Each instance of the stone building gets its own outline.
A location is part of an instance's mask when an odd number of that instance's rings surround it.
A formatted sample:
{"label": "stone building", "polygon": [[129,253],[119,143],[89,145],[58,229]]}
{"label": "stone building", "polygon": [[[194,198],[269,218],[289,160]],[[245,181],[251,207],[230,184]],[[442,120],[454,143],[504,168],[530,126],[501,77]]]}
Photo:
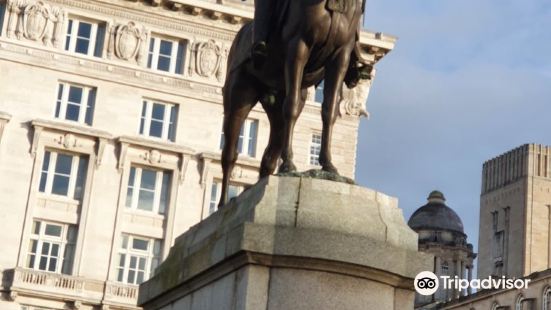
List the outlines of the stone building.
{"label": "stone building", "polygon": [[[434,255],[434,269],[431,271],[438,276],[447,276],[470,280],[472,277],[473,261],[476,257],[472,244],[467,243],[467,236],[464,232],[463,224],[460,218],[455,211],[446,205],[446,200],[442,192],[438,191],[432,191],[427,198],[427,203],[415,211],[410,218],[408,222],[409,227],[418,233],[419,237],[419,250]],[[435,294],[431,296],[416,295],[415,306],[421,309],[433,308],[442,303],[472,293],[468,291],[461,292],[452,290],[442,289],[443,285]]]}
{"label": "stone building", "polygon": [[[175,237],[216,210],[221,174],[219,162],[223,113],[221,91],[225,75],[227,53],[236,31],[252,17],[252,1],[228,0],[110,0],[0,0],[0,224],[3,228],[0,271],[2,275],[0,309],[35,310],[42,309],[136,309],[137,284],[147,279],[159,262],[165,258]],[[366,113],[365,105],[371,82],[367,81],[355,90],[345,90],[341,108],[341,116],[334,129],[333,162],[344,176],[354,177],[359,116]],[[260,159],[268,137],[268,121],[259,105],[251,113],[242,130],[239,142],[240,157],[234,170],[231,194],[235,195],[256,181]],[[303,114],[296,127],[294,151],[297,166],[303,170],[316,167],[320,145],[320,89],[312,89]],[[362,32],[360,38],[365,58],[374,64],[393,48],[395,39],[379,33]]]}
{"label": "stone building", "polygon": [[480,209],[478,279],[484,279],[490,277],[523,278],[531,280],[527,289],[483,290],[471,296],[446,304],[443,309],[453,309],[478,310],[482,309],[539,310],[551,309],[551,161],[551,147],[534,144],[526,144],[505,153],[484,163],[483,167]]}

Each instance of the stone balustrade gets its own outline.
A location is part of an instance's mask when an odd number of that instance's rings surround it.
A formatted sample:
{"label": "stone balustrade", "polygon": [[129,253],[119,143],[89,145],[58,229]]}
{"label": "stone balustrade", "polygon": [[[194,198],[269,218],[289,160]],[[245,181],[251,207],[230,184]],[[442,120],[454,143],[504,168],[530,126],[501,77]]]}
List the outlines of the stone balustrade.
{"label": "stone balustrade", "polygon": [[100,305],[114,305],[139,309],[136,305],[138,293],[138,286],[114,282],[88,279],[81,277],[65,275],[22,268],[14,268],[13,273],[12,282],[9,288],[11,295],[15,298],[20,295],[25,295],[31,293],[34,295],[46,295],[53,297],[62,298],[66,300],[73,300],[77,303],[83,302]]}

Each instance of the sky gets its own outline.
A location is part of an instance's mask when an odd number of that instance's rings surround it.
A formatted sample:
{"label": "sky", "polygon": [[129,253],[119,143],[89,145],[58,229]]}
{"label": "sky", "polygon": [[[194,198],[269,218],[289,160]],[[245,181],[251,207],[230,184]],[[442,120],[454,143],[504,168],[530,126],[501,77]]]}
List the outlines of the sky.
{"label": "sky", "polygon": [[429,192],[435,189],[441,190],[446,197],[448,206],[452,207],[462,218],[469,241],[478,249],[479,202],[482,166],[483,162],[525,143],[537,143],[551,145],[551,0],[368,0],[364,25],[368,30],[398,37],[395,49],[376,65],[377,72],[367,105],[371,115],[369,120],[363,119],[360,126],[356,177],[357,183],[396,197],[407,221],[413,212],[425,203]]}

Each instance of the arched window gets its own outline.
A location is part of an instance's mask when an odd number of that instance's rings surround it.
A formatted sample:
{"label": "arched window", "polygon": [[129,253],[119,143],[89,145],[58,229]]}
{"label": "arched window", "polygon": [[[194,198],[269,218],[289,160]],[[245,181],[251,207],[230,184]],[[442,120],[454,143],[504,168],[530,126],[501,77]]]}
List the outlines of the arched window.
{"label": "arched window", "polygon": [[542,310],[551,310],[551,287],[549,286],[548,286],[543,290],[542,303]]}
{"label": "arched window", "polygon": [[443,275],[447,275],[448,274],[449,266],[447,261],[444,261],[441,266],[441,272]]}
{"label": "arched window", "polygon": [[519,294],[516,300],[515,305],[515,310],[523,310],[523,306],[522,304],[524,300],[524,298],[522,294]]}
{"label": "arched window", "polygon": [[499,306],[500,305],[496,302],[495,301],[492,305],[491,310],[497,310]]}

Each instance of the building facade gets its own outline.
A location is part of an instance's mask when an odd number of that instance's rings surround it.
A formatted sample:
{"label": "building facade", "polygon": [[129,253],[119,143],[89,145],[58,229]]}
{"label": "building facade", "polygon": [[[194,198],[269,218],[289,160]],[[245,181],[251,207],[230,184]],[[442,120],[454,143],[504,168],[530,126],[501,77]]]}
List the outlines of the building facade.
{"label": "building facade", "polygon": [[473,295],[446,304],[442,309],[483,310],[506,310],[551,310],[551,172],[551,147],[535,144],[525,144],[483,163],[480,209],[478,279],[485,279],[491,276],[495,278],[505,277],[509,279],[530,279],[527,289],[513,289],[483,290]]}
{"label": "building facade", "polygon": [[[175,237],[216,210],[221,178],[220,153],[223,112],[221,90],[225,76],[227,54],[235,33],[253,16],[251,1],[149,0],[145,1],[111,0],[0,0],[0,223],[4,228],[0,265],[2,275],[0,309],[35,310],[42,309],[136,309],[137,284],[145,281],[167,254]],[[356,90],[345,90],[341,106],[341,117],[334,128],[333,159],[341,174],[354,178],[359,117],[366,113],[365,103],[372,81],[365,81]],[[239,141],[240,156],[232,176],[231,195],[235,195],[257,180],[260,159],[268,140],[269,122],[258,105],[244,124]],[[297,166],[303,170],[317,167],[321,127],[319,90],[311,89],[308,101],[295,130],[294,152]],[[393,48],[395,39],[378,33],[362,32],[360,37],[365,58],[374,64]]]}
{"label": "building facade", "polygon": [[[473,262],[477,255],[473,251],[473,245],[467,242],[467,236],[464,232],[463,222],[454,210],[445,204],[446,200],[444,194],[439,191],[432,191],[427,198],[427,204],[419,208],[413,213],[408,222],[409,227],[419,234],[419,251],[425,252],[434,255],[434,260],[432,272],[439,277],[446,276],[453,278],[457,276],[460,279],[472,280]],[[443,289],[444,285],[440,282],[440,288],[434,295],[424,296],[416,293],[415,306],[416,309],[434,309],[446,302],[472,293],[470,290],[458,291],[447,289]]]}

